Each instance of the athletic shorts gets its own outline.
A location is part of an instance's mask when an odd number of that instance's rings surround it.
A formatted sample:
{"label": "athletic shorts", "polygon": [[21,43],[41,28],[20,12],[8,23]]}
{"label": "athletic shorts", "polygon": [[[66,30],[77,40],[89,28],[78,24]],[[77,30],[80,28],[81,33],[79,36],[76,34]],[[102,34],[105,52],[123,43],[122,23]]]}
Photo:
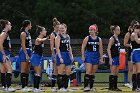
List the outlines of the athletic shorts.
{"label": "athletic shorts", "polygon": [[112,58],[113,60],[112,65],[115,66],[119,66],[120,65],[119,56],[116,56]]}
{"label": "athletic shorts", "polygon": [[[5,50],[5,53],[8,60],[10,60],[10,54],[8,50]],[[2,64],[3,60],[3,56],[1,52],[0,53],[0,61]]]}
{"label": "athletic shorts", "polygon": [[99,52],[87,52],[89,51],[85,52],[85,63],[89,63],[93,65],[98,65],[99,63],[99,61],[100,57]]}
{"label": "athletic shorts", "polygon": [[[22,47],[19,52],[20,63],[21,62],[26,62],[26,57],[25,52],[24,54]],[[30,58],[32,54],[32,50],[28,48],[26,48],[26,50],[28,54],[28,55]]]}
{"label": "athletic shorts", "polygon": [[[64,61],[63,65],[64,63],[66,67],[67,66],[71,65],[72,62],[71,61],[69,54],[69,52],[60,52],[63,60],[64,60]],[[56,64],[58,67],[61,63],[62,64],[60,61],[60,57],[59,59],[58,54],[56,54]]]}
{"label": "athletic shorts", "polygon": [[44,61],[44,57],[37,54],[33,54],[31,57],[30,61],[32,66],[42,66],[42,65]]}
{"label": "athletic shorts", "polygon": [[131,54],[131,59],[133,63],[139,63],[140,61],[140,49],[133,49],[132,53]]}

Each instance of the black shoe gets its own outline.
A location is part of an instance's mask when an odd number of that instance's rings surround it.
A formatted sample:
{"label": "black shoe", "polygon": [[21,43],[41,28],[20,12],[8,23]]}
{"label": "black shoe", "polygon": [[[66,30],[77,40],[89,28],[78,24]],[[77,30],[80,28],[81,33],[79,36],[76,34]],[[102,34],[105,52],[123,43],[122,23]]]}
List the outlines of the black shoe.
{"label": "black shoe", "polygon": [[132,88],[132,91],[136,91],[138,89],[136,88]]}

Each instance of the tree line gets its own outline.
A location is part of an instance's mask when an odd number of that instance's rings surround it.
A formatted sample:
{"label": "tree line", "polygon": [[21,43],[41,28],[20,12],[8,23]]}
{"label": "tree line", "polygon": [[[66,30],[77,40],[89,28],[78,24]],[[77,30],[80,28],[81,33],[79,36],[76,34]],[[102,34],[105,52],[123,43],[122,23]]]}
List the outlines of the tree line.
{"label": "tree line", "polygon": [[19,30],[21,26],[22,21],[26,19],[28,19],[32,21],[32,27],[31,34],[35,39],[35,25],[41,25],[45,27],[48,31],[49,35],[53,30],[52,23],[52,18],[57,17],[60,22],[63,23],[67,24],[68,28],[68,32],[71,36],[71,38],[81,38],[83,39],[87,34],[88,36],[88,27],[93,24],[97,24],[99,28],[99,36],[103,38],[109,38],[111,34],[110,30],[109,28],[112,23],[112,25],[116,24],[120,26],[121,28],[121,37],[123,38],[125,33],[126,33],[131,20],[135,19],[139,21],[140,15],[140,8],[139,10],[140,5],[140,1],[138,0],[0,0],[0,8],[1,12],[0,15],[0,19],[5,19],[9,20],[12,24],[11,38],[19,38],[20,31]]}

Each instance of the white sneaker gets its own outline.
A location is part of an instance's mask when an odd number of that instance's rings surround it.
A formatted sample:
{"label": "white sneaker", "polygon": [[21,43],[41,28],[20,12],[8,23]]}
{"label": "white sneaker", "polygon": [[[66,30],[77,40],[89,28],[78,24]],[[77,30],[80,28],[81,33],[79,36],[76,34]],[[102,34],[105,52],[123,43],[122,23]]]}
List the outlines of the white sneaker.
{"label": "white sneaker", "polygon": [[65,92],[68,91],[64,88],[60,88],[59,92],[60,91],[61,92]]}
{"label": "white sneaker", "polygon": [[46,91],[39,89],[35,88],[34,87],[33,92],[44,92]]}
{"label": "white sneaker", "polygon": [[53,92],[57,92],[57,89],[54,87],[52,87],[51,90]]}
{"label": "white sneaker", "polygon": [[65,89],[68,91],[66,92],[70,92],[75,91],[69,88]]}
{"label": "white sneaker", "polygon": [[17,84],[16,86],[16,90],[21,90],[22,89],[22,85]]}
{"label": "white sneaker", "polygon": [[135,91],[139,92],[140,90],[140,88],[137,88]]}
{"label": "white sneaker", "polygon": [[7,87],[2,86],[2,89],[5,89]]}
{"label": "white sneaker", "polygon": [[7,90],[7,88],[3,86],[2,85],[2,90],[5,91]]}
{"label": "white sneaker", "polygon": [[8,90],[6,91],[11,92],[15,92],[17,90],[11,87],[10,87],[6,89]]}
{"label": "white sneaker", "polygon": [[86,92],[90,91],[90,88],[89,87],[85,87],[84,90],[84,92]]}
{"label": "white sneaker", "polygon": [[129,88],[132,88],[132,85],[130,83],[127,83],[123,85],[127,87]]}
{"label": "white sneaker", "polygon": [[20,90],[23,92],[32,92],[32,89],[28,88],[29,87],[25,87]]}
{"label": "white sneaker", "polygon": [[95,88],[91,88],[90,91],[96,91],[96,89]]}
{"label": "white sneaker", "polygon": [[7,91],[7,87],[2,87],[2,91]]}

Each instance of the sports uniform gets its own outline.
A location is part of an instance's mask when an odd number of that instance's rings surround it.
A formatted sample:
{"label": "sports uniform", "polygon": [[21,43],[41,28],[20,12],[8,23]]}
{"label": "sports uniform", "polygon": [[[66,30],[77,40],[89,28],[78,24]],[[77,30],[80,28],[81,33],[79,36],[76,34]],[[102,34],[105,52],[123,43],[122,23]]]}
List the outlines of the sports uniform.
{"label": "sports uniform", "polygon": [[[26,33],[26,39],[25,43],[26,49],[27,52],[29,57],[31,57],[32,51],[32,45],[30,33],[26,31],[22,31]],[[22,48],[21,48],[19,52],[20,63],[21,62],[26,62],[26,56]]]}
{"label": "sports uniform", "polygon": [[[70,37],[68,35],[64,38],[60,33],[59,37],[60,35],[60,48],[59,46],[61,57],[62,55],[62,58],[64,61],[63,65],[64,64],[67,66],[71,65],[71,60],[69,54],[69,49],[70,45],[69,47],[70,43]],[[59,59],[58,54],[56,54],[56,65],[58,66],[63,63],[60,62],[60,57]]]}
{"label": "sports uniform", "polygon": [[99,64],[99,57],[100,59],[99,50],[99,37],[96,37],[94,40],[89,34],[88,39],[88,41],[86,46],[87,46],[85,54],[85,62],[87,63],[91,63],[89,64],[95,65]]}

